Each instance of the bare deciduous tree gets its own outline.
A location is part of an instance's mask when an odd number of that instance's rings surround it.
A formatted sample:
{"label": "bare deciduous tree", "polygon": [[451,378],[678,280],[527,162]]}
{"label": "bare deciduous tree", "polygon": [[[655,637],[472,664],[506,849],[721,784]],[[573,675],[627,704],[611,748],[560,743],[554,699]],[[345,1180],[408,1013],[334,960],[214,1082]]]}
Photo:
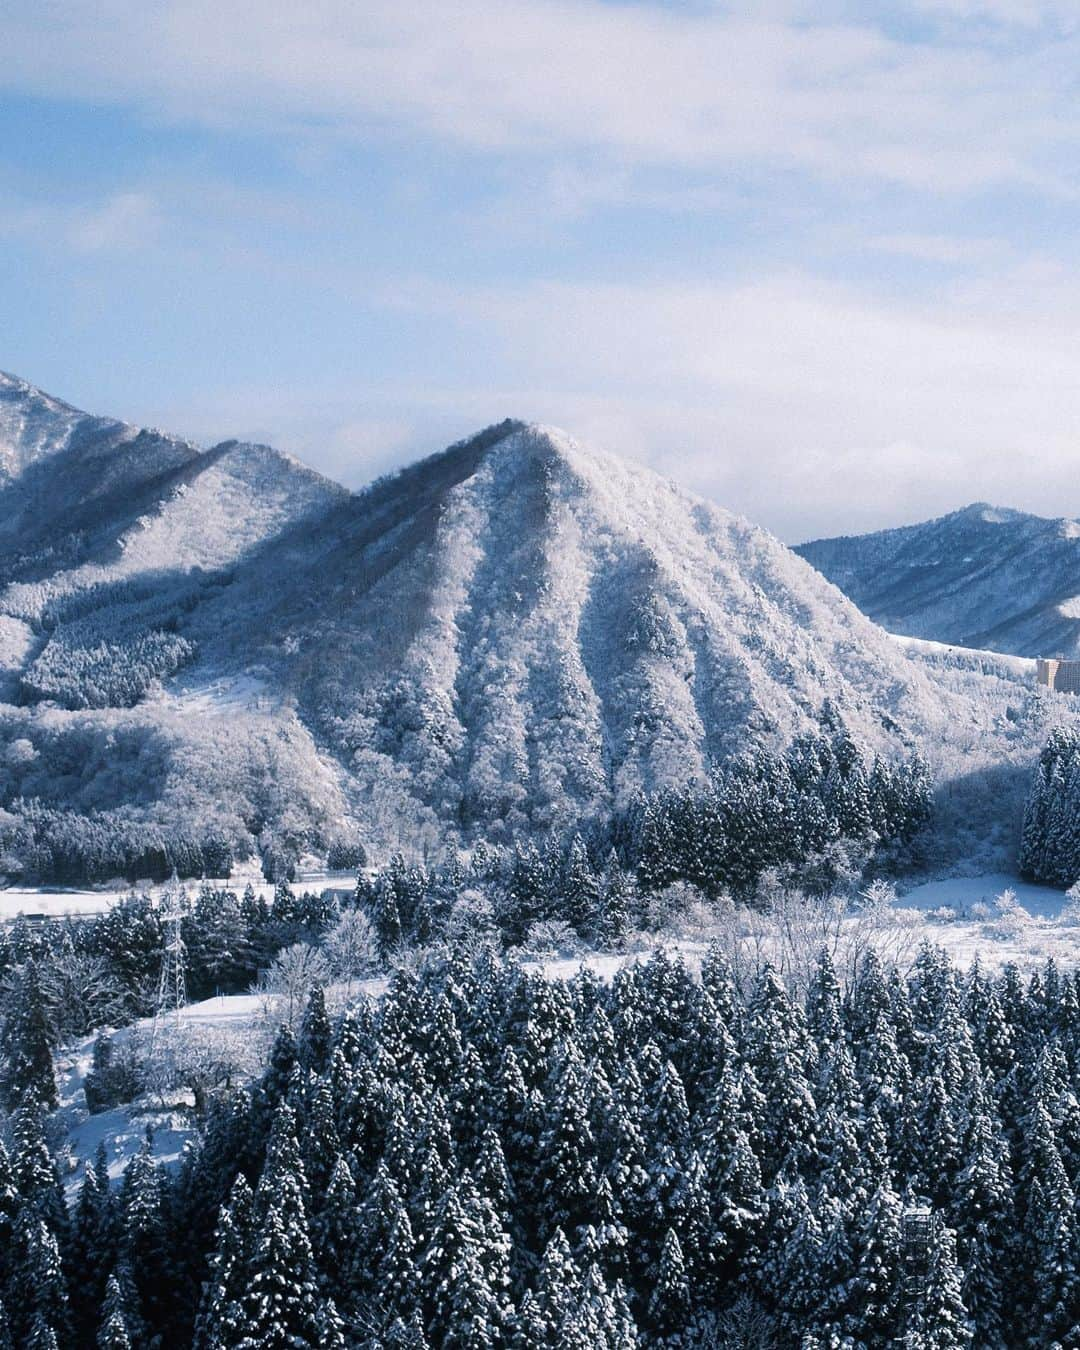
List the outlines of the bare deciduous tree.
{"label": "bare deciduous tree", "polygon": [[316,986],[326,986],[331,980],[331,968],[322,951],[305,943],[296,943],[280,951],[264,975],[262,986],[265,992],[280,996],[279,1019],[294,1027],[302,1014],[311,990]]}

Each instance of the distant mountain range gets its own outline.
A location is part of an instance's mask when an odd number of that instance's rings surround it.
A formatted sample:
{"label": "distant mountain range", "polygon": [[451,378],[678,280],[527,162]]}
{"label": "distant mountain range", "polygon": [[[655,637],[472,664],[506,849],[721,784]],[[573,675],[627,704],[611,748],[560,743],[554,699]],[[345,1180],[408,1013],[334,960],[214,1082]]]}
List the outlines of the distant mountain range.
{"label": "distant mountain range", "polygon": [[778,746],[817,724],[827,700],[873,748],[931,747],[1018,736],[1001,703],[911,658],[810,566],[766,532],[652,474],[545,428],[507,421],[353,494],[270,448],[228,441],[211,449],[79,412],[9,375],[0,379],[0,806],[17,815],[36,803],[283,842],[297,852],[346,824],[378,849],[421,850],[451,837],[544,830],[605,812],[637,791],[690,780],[751,741]]}
{"label": "distant mountain range", "polygon": [[795,550],[888,631],[944,642],[1025,656],[1080,655],[1080,523],[1070,519],[1049,519],[980,503],[925,523],[858,536],[811,541]]}

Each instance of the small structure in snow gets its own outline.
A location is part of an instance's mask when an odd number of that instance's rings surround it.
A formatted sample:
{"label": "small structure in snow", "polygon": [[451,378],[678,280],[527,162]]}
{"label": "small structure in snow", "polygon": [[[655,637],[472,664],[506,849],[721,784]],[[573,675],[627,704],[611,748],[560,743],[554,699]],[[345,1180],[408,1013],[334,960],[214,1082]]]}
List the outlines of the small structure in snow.
{"label": "small structure in snow", "polygon": [[1056,692],[1080,693],[1080,661],[1060,658],[1039,658],[1036,663],[1036,678],[1038,684]]}

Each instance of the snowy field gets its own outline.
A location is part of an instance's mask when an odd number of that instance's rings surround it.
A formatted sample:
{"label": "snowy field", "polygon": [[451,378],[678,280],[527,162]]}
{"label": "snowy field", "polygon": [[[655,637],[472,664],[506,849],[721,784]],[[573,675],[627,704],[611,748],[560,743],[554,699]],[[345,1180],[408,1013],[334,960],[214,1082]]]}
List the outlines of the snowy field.
{"label": "snowy field", "polygon": [[0,889],[0,920],[13,919],[20,915],[35,917],[62,918],[68,915],[89,915],[103,913],[112,907],[124,895],[131,891],[48,890],[29,888]]}
{"label": "snowy field", "polygon": [[924,883],[901,896],[896,903],[898,921],[911,923],[913,933],[943,947],[963,970],[976,960],[986,970],[995,971],[1013,963],[1027,976],[1051,958],[1064,967],[1080,964],[1080,905],[1074,904],[1064,892],[1025,882],[1002,872],[969,878],[952,878]]}
{"label": "snowy field", "polygon": [[156,700],[173,711],[196,716],[224,716],[239,713],[272,711],[281,701],[271,693],[265,681],[249,673],[232,676],[222,676],[202,681],[176,679],[158,692]]}
{"label": "snowy field", "polygon": [[[94,1043],[99,1033],[95,1032],[56,1057],[60,1098],[56,1119],[65,1137],[60,1150],[69,1197],[80,1185],[85,1164],[93,1159],[100,1144],[104,1145],[111,1177],[118,1178],[142,1145],[149,1127],[153,1132],[153,1156],[166,1165],[175,1165],[193,1131],[189,1094],[178,1094],[174,1087],[164,1088],[158,1097],[149,1092],[136,1103],[91,1114],[86,1105],[85,1083],[92,1066]],[[134,1040],[143,1052],[156,1042],[163,1065],[170,1067],[178,1061],[199,1062],[200,1058],[216,1057],[228,1060],[238,1081],[260,1073],[274,1035],[289,1013],[283,997],[263,992],[214,997],[188,1006],[156,1023],[151,1017],[110,1033],[116,1052]],[[385,992],[386,980],[361,981],[349,992],[377,996]],[[330,1006],[342,1006],[346,1000],[344,989],[327,990]]]}
{"label": "snowy field", "polygon": [[[61,919],[67,915],[90,915],[103,913],[132,893],[146,893],[157,899],[166,890],[167,886],[149,883],[132,885],[119,884],[94,890],[53,888],[0,888],[0,921],[21,915]],[[326,889],[351,889],[355,883],[355,871],[333,872],[313,869],[299,872],[291,887],[298,893],[305,891],[320,892]],[[229,880],[211,879],[213,886],[227,886],[241,894],[249,883],[257,894],[268,900],[272,898],[275,886],[266,882],[258,870],[236,872]],[[200,882],[189,880],[181,884],[191,897],[197,893]]]}
{"label": "snowy field", "polygon": [[981,906],[992,906],[1005,891],[1011,890],[1019,903],[1031,915],[1046,919],[1059,918],[1065,902],[1065,894],[1053,888],[1026,882],[1005,873],[993,873],[975,877],[957,877],[926,882],[904,893],[897,902],[901,906],[927,912],[947,908],[954,910],[958,916],[969,916]]}
{"label": "snowy field", "polygon": [[[165,1164],[175,1164],[193,1128],[189,1113],[166,1099],[155,1101],[149,1096],[133,1106],[119,1107],[92,1114],[86,1109],[85,1082],[92,1065],[95,1033],[57,1057],[60,1102],[57,1117],[67,1139],[60,1153],[66,1164],[65,1183],[70,1195],[81,1183],[84,1164],[93,1159],[100,1144],[104,1146],[111,1176],[118,1179],[143,1142],[148,1127],[153,1131],[153,1155]],[[260,1053],[266,1038],[257,1032],[273,1022],[273,999],[258,993],[206,1000],[182,1009],[178,1019],[168,1018],[156,1032],[152,1018],[114,1032],[112,1038],[117,1050],[134,1039],[146,1046],[156,1034],[176,1040],[177,1032],[191,1044],[208,1035],[225,1048],[230,1040],[248,1044],[253,1055]]]}

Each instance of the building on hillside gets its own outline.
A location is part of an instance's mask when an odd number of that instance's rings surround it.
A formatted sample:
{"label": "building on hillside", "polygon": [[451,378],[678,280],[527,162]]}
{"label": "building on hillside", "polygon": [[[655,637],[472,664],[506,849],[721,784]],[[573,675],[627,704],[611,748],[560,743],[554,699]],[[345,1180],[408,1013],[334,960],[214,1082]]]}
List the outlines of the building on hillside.
{"label": "building on hillside", "polygon": [[1036,675],[1038,684],[1056,692],[1080,693],[1080,660],[1067,660],[1060,658],[1039,658],[1036,663]]}

